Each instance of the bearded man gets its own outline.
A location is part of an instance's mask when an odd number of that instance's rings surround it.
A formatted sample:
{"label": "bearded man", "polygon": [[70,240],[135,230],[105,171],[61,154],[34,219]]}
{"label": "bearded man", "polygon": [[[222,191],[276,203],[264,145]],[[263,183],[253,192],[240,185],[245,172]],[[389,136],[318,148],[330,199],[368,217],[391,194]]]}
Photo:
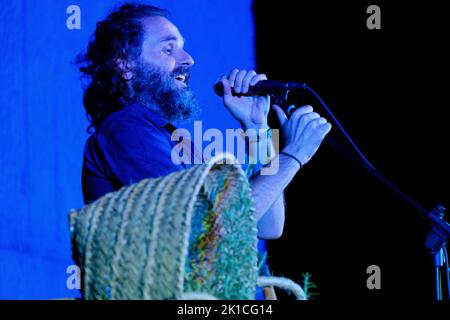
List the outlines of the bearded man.
{"label": "bearded man", "polygon": [[[171,158],[171,152],[175,144],[170,137],[175,128],[173,121],[195,119],[200,110],[195,95],[189,87],[190,69],[194,63],[193,59],[184,49],[184,39],[177,28],[167,17],[167,11],[148,5],[126,4],[108,15],[106,19],[99,22],[85,54],[79,56],[78,63],[80,70],[89,80],[84,96],[84,105],[92,127],[95,131],[88,139],[85,146],[82,174],[82,186],[85,203],[90,203],[105,194],[146,178],[153,178],[189,168],[188,164],[175,164]],[[285,219],[283,191],[296,174],[313,156],[331,127],[328,121],[313,111],[311,106],[300,107],[288,119],[281,108],[274,104],[273,109],[277,114],[280,121],[284,147],[272,160],[278,162],[278,173],[273,175],[262,175],[256,172],[250,178],[259,239],[275,239],[281,236]],[[223,104],[240,123],[243,130],[253,129],[268,132],[267,116],[270,108],[270,96],[246,95],[250,86],[266,79],[265,75],[250,71],[235,69],[220,78],[224,88]]]}

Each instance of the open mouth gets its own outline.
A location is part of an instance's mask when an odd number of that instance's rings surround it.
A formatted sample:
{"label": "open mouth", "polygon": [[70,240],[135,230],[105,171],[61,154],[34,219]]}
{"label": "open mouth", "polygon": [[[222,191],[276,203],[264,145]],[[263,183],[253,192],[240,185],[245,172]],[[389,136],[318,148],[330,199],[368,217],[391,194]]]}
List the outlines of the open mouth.
{"label": "open mouth", "polygon": [[176,76],[175,75],[175,79],[180,82],[182,82],[185,86],[187,83],[187,81],[189,77],[188,74],[180,74]]}

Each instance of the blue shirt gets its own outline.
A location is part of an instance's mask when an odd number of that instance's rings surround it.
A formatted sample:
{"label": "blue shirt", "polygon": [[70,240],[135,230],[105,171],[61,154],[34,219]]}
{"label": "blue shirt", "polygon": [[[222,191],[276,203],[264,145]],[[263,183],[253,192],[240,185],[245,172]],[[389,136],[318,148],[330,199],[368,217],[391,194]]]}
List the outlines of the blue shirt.
{"label": "blue shirt", "polygon": [[[172,149],[179,141],[171,141],[171,134],[176,128],[157,113],[139,103],[132,103],[123,109],[113,113],[103,120],[97,129],[88,139],[85,145],[82,172],[82,189],[85,204],[91,203],[107,193],[118,190],[123,186],[132,184],[146,178],[154,178],[166,175],[176,171],[187,169],[191,166],[183,163],[179,165],[173,163],[171,156]],[[264,241],[259,241],[258,247],[260,254],[266,251]],[[261,298],[261,288],[258,288],[258,298]]]}
{"label": "blue shirt", "polygon": [[175,171],[185,170],[189,166],[184,164],[176,165],[171,159],[171,150],[178,141],[171,141],[171,133],[176,128],[155,112],[138,103],[134,103],[121,110],[113,113],[103,120],[95,132],[87,140],[84,151],[82,174],[82,186],[84,201],[87,204],[110,192],[118,190],[123,186],[132,184],[146,178],[154,178],[166,175]]}

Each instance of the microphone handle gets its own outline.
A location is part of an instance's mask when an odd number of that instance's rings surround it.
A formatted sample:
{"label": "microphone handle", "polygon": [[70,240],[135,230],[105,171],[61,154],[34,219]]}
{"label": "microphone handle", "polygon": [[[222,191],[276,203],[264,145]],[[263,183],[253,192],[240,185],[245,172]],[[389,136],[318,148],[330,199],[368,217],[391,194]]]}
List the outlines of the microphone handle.
{"label": "microphone handle", "polygon": [[[293,89],[303,88],[305,86],[302,84],[298,84],[294,82],[290,82],[286,84],[279,80],[262,80],[257,83],[253,86],[250,86],[247,95],[256,95],[277,94],[281,94]],[[221,82],[217,82],[213,87],[215,92],[218,96],[223,96],[223,85]]]}

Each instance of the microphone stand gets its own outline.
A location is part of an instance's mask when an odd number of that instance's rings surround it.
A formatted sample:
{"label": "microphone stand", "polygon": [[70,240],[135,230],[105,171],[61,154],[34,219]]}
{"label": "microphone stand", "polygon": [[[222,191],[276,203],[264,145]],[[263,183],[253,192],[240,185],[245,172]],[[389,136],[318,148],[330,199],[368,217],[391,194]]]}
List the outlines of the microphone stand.
{"label": "microphone stand", "polygon": [[434,274],[434,297],[437,301],[443,299],[441,283],[443,272],[447,272],[447,270],[442,270],[443,266],[443,248],[446,244],[450,236],[450,225],[444,219],[444,214],[445,208],[439,204],[429,212],[414,199],[404,192],[390,180],[372,168],[368,166],[357,157],[344,148],[344,146],[334,138],[330,136],[326,138],[325,142],[336,151],[349,160],[364,168],[371,176],[383,185],[404,202],[408,204],[413,208],[426,220],[431,224],[432,229],[428,234],[425,241],[425,247],[429,250]]}
{"label": "microphone stand", "polygon": [[[391,181],[378,172],[366,161],[362,161],[363,156],[357,157],[354,153],[349,152],[348,147],[345,147],[334,138],[330,136],[325,139],[326,143],[343,156],[352,162],[362,167],[375,179],[383,184],[386,188],[390,190],[400,199],[412,207],[430,224],[432,229],[428,234],[425,241],[425,246],[430,252],[432,265],[434,273],[434,296],[436,300],[443,300],[441,284],[443,270],[447,281],[447,291],[450,291],[449,287],[448,270],[448,261],[446,261],[446,268],[442,270],[444,266],[443,261],[443,252],[446,244],[450,236],[450,226],[444,218],[444,214],[445,208],[439,204],[432,210],[428,211],[414,199],[405,193]],[[287,100],[289,92],[288,86],[286,84],[286,90],[281,90],[270,95],[275,103],[285,110],[289,116],[293,111]],[[289,82],[292,87],[294,83],[299,88],[303,88],[308,90],[315,96],[330,115],[359,153],[359,150],[337,120],[317,93],[304,84],[297,84],[293,82]],[[450,301],[450,295],[446,298]]]}

